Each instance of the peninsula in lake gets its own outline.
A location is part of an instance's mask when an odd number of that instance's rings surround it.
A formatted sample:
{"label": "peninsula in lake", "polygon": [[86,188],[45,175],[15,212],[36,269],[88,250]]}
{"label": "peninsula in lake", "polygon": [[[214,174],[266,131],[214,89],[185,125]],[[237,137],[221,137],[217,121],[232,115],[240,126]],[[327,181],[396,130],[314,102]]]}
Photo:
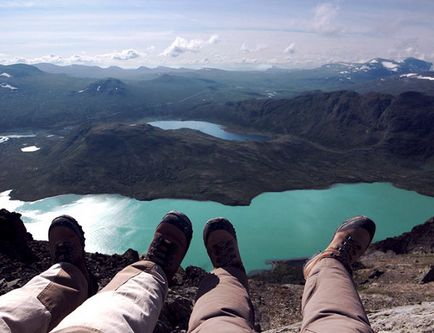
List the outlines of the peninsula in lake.
{"label": "peninsula in lake", "polygon": [[[397,186],[434,196],[434,73],[429,71],[431,63],[410,58],[389,69],[382,58],[359,66],[355,64],[326,65],[318,69],[301,71],[273,70],[261,72],[235,72],[216,70],[139,69],[134,71],[87,68],[83,66],[69,68],[43,64],[36,66],[20,65],[0,66],[1,99],[0,191],[13,189],[12,197],[24,200],[33,200],[61,194],[117,193],[144,200],[159,198],[183,198],[199,200],[211,200],[233,205],[244,205],[261,192],[306,188],[323,188],[338,183],[373,182],[390,182]],[[190,129],[165,130],[148,125],[151,120],[199,120],[225,125],[228,131],[236,131],[240,140],[219,138]],[[343,65],[353,80],[342,80]],[[113,78],[100,78],[106,75],[117,76]]]}

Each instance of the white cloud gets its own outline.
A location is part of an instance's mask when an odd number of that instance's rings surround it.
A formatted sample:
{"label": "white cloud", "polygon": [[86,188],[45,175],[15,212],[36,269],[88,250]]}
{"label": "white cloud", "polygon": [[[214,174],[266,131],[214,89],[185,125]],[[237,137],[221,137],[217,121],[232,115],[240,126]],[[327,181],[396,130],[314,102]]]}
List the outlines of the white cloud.
{"label": "white cloud", "polygon": [[426,58],[426,54],[420,44],[421,44],[418,38],[408,38],[410,39],[405,39],[398,42],[391,48],[387,51],[389,57],[398,60],[402,60],[409,57],[414,57],[423,60]]}
{"label": "white cloud", "polygon": [[216,44],[220,41],[220,37],[217,35],[215,34],[211,36],[208,41],[209,44]]}
{"label": "white cloud", "polygon": [[258,59],[254,58],[243,58],[241,61],[241,63],[246,64],[256,64],[258,63]]}
{"label": "white cloud", "polygon": [[248,47],[246,42],[243,42],[240,48],[240,51],[244,53],[256,52],[264,50],[268,48],[269,47],[265,44],[257,44],[255,48],[250,48]]}
{"label": "white cloud", "polygon": [[161,53],[161,55],[166,56],[176,57],[186,52],[198,52],[200,48],[204,41],[196,39],[188,40],[178,36],[172,43],[172,44]]}
{"label": "white cloud", "polygon": [[256,51],[261,51],[266,49],[269,47],[265,44],[257,44],[255,50]]}
{"label": "white cloud", "polygon": [[32,58],[26,59],[28,58],[19,58],[18,57],[17,62],[31,63],[45,63],[62,64],[66,61],[65,60],[62,56],[51,54],[49,55],[42,56],[40,57]]}
{"label": "white cloud", "polygon": [[214,44],[218,43],[220,39],[218,35],[212,35],[208,40],[196,39],[187,40],[187,39],[178,36],[172,43],[172,44],[163,51],[160,55],[165,56],[177,57],[182,54],[188,52],[194,52],[192,53],[198,52],[204,45],[209,44]]}
{"label": "white cloud", "polygon": [[207,65],[211,62],[210,61],[209,58],[205,58],[201,59],[197,59],[193,61],[194,64]]}
{"label": "white cloud", "polygon": [[45,63],[49,63],[61,65],[68,65],[77,63],[82,64],[92,64],[105,65],[113,61],[122,61],[122,62],[141,57],[145,57],[146,54],[133,49],[125,49],[127,50],[117,51],[110,53],[101,54],[97,55],[77,54],[70,56],[65,57],[63,56],[53,54],[30,58],[18,57],[7,57],[7,55],[3,55],[4,59],[0,59],[0,63],[6,64],[23,63],[30,64]]}
{"label": "white cloud", "polygon": [[314,17],[312,23],[312,27],[315,32],[322,34],[328,35],[332,35],[340,32],[340,28],[336,25],[335,21],[339,11],[339,6],[329,3],[318,4],[314,9]]}
{"label": "white cloud", "polygon": [[129,49],[106,55],[110,57],[114,60],[119,60],[123,61],[137,58],[141,56],[141,54],[137,51],[133,49]]}
{"label": "white cloud", "polygon": [[243,43],[240,48],[240,52],[241,51],[244,53],[248,53],[252,51],[252,50],[248,48],[246,42],[243,42]]}
{"label": "white cloud", "polygon": [[295,43],[291,43],[288,47],[285,48],[283,52],[287,54],[294,54],[295,52]]}

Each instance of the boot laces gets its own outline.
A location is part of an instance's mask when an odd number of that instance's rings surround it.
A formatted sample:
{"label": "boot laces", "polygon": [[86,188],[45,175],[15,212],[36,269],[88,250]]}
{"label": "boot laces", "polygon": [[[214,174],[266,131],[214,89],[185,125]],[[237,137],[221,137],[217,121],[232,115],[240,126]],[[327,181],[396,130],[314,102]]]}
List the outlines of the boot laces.
{"label": "boot laces", "polygon": [[217,243],[212,247],[214,256],[215,256],[215,260],[218,266],[225,266],[231,264],[232,262],[237,256],[236,257],[234,242],[231,240],[227,241],[222,241],[218,243]]}
{"label": "boot laces", "polygon": [[346,263],[350,264],[360,251],[362,248],[359,243],[355,241],[351,235],[348,235],[344,240],[342,244],[337,248],[339,255]]}
{"label": "boot laces", "polygon": [[177,245],[173,242],[161,236],[159,236],[154,240],[152,245],[148,252],[147,257],[150,261],[152,261],[157,264],[164,269],[172,266],[174,259],[174,255],[177,249]]}
{"label": "boot laces", "polygon": [[73,245],[68,242],[61,242],[56,245],[54,260],[56,263],[61,262],[65,262],[72,263],[73,259],[73,250],[72,246]]}

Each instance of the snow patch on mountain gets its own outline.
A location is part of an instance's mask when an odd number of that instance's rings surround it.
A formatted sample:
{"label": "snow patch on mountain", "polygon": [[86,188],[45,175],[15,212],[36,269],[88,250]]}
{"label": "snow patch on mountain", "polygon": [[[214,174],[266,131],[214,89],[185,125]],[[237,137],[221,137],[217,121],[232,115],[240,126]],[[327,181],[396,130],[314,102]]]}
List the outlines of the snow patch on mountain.
{"label": "snow patch on mountain", "polygon": [[[363,63],[336,63],[325,65],[322,67],[330,70],[336,70],[336,73],[344,78],[349,76],[347,74],[359,74],[363,75],[367,74],[371,78],[387,76],[399,74],[415,74],[415,76],[421,73],[428,72],[432,64],[424,61],[413,58],[408,58],[402,61],[396,61],[388,59],[379,58],[375,58]],[[411,75],[407,77],[413,77]]]}
{"label": "snow patch on mountain", "polygon": [[34,134],[12,134],[10,135],[0,135],[0,144],[6,142],[10,139],[25,138],[36,137],[36,135]]}
{"label": "snow patch on mountain", "polygon": [[400,75],[400,78],[411,78],[416,79],[427,80],[434,81],[434,77],[419,75],[416,73],[410,73],[406,74]]}
{"label": "snow patch on mountain", "polygon": [[417,75],[417,73],[407,73],[409,74],[404,74],[400,75],[401,78],[405,77],[408,78],[413,77]]}
{"label": "snow patch on mountain", "polygon": [[383,66],[384,67],[390,70],[394,71],[398,71],[399,65],[396,63],[395,63],[388,61],[382,61],[381,63]]}
{"label": "snow patch on mountain", "polygon": [[12,90],[17,90],[18,88],[8,84],[2,83],[0,85],[1,88],[4,88]]}
{"label": "snow patch on mountain", "polygon": [[434,81],[434,77],[431,77],[419,75],[414,78],[418,79],[427,80]]}
{"label": "snow patch on mountain", "polygon": [[28,146],[20,149],[22,150],[20,151],[25,152],[34,152],[40,150],[40,147],[34,146]]}

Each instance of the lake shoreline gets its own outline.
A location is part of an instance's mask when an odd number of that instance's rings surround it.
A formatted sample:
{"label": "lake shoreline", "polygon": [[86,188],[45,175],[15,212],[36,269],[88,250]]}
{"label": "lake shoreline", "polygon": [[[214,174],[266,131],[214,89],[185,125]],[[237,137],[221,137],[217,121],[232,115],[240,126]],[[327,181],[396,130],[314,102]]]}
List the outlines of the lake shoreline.
{"label": "lake shoreline", "polygon": [[140,201],[152,201],[162,199],[169,199],[190,200],[203,202],[212,201],[228,206],[249,206],[256,197],[266,193],[277,193],[289,191],[308,190],[326,190],[341,185],[364,184],[387,183],[402,189],[415,192],[419,194],[434,197],[434,190],[429,190],[425,188],[421,188],[405,185],[401,186],[393,182],[385,182],[380,180],[371,182],[363,181],[330,183],[317,186],[295,187],[290,187],[274,191],[265,190],[256,194],[246,195],[234,200],[227,200],[222,198],[222,200],[216,199],[214,195],[210,196],[185,196],[181,195],[167,196],[143,196],[139,195],[135,196],[128,195],[130,194],[106,192],[90,192],[86,191],[73,193],[66,191],[60,191],[55,193],[49,192],[49,195],[37,194],[39,195],[33,195],[30,193],[17,193],[13,189],[0,187],[0,193],[11,190],[10,195],[10,200],[18,200],[27,202],[31,202],[45,199],[56,196],[72,194],[77,195],[119,195]]}
{"label": "lake shoreline", "polygon": [[[187,199],[201,201],[213,201],[232,206],[248,206],[254,198],[262,193],[307,189],[325,189],[337,184],[388,182],[397,187],[434,197],[434,174],[429,163],[422,160],[411,159],[393,154],[382,146],[367,146],[343,149],[320,144],[288,135],[279,135],[266,142],[222,140],[191,129],[165,130],[144,124],[131,125],[127,124],[93,124],[71,130],[62,138],[42,136],[10,140],[2,144],[0,152],[0,192],[13,188],[12,198],[27,201],[32,201],[63,194],[118,194],[139,200],[153,200],[163,198]],[[24,144],[38,146],[40,150],[25,154],[20,150]]]}
{"label": "lake shoreline", "polygon": [[[21,213],[28,229],[36,239],[46,239],[50,221],[57,216],[64,214],[73,216],[82,223],[88,240],[88,251],[112,254],[121,253],[130,248],[143,252],[162,216],[172,209],[184,212],[191,220],[196,233],[202,230],[207,220],[219,216],[224,216],[232,222],[239,236],[240,250],[245,257],[245,264],[247,271],[268,269],[275,264],[309,256],[325,246],[338,225],[349,216],[366,215],[378,223],[378,230],[375,241],[406,231],[418,222],[434,215],[434,198],[396,188],[388,183],[341,184],[328,189],[316,190],[304,190],[264,193],[254,198],[249,206],[230,206],[211,201],[203,201],[160,199],[153,201],[141,201],[118,195],[65,195],[52,197],[33,202],[10,201],[9,192],[1,192],[0,205],[9,210],[14,210]],[[186,258],[186,263],[208,269],[209,263],[201,238],[195,236],[191,244],[191,250]],[[257,244],[266,244],[259,248]]]}

